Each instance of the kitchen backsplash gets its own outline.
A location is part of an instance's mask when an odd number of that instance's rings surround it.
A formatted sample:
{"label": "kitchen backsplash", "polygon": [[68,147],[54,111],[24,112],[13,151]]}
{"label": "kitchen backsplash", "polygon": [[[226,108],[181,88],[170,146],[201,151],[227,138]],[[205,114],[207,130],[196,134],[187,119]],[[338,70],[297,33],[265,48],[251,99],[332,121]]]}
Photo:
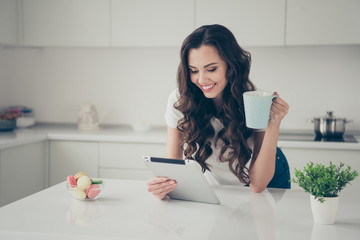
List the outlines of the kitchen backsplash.
{"label": "kitchen backsplash", "polygon": [[[155,125],[165,125],[163,117],[168,95],[176,86],[176,73],[179,60],[179,48],[0,48],[0,106],[25,104],[33,108],[37,121],[76,123],[79,105],[85,103],[96,104],[103,124],[129,124],[138,120],[146,120]],[[250,77],[259,89],[277,91],[290,105],[290,111],[282,125],[282,129],[312,129],[313,125],[306,120],[324,115],[325,111],[332,110],[336,116],[354,120],[345,127],[350,130],[360,130],[359,96],[360,82],[360,45],[354,46],[320,46],[298,47],[268,47],[246,48],[252,55],[252,68]]]}

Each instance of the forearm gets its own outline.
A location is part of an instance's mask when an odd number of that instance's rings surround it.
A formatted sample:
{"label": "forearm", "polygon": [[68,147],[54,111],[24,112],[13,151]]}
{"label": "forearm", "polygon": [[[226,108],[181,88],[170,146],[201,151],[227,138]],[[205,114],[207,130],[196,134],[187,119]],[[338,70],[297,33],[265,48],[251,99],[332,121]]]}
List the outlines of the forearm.
{"label": "forearm", "polygon": [[250,180],[250,188],[255,192],[259,192],[263,191],[271,180],[273,176],[275,171],[276,153],[276,149],[278,140],[279,130],[280,124],[276,124],[270,125],[267,128],[262,142],[261,147],[257,156],[253,156],[257,159],[252,159],[253,163],[250,168],[250,174],[249,172]]}
{"label": "forearm", "polygon": [[167,133],[166,152],[166,157],[169,158],[182,159],[183,157],[183,152],[181,147],[182,142],[182,138],[183,138],[182,134],[179,130],[169,127],[167,129]]}
{"label": "forearm", "polygon": [[[278,139],[280,124],[282,120],[288,112],[289,106],[283,99],[278,96],[278,97],[274,99],[271,108],[270,114],[270,118],[262,143],[257,143],[257,146],[261,146],[260,150],[256,149],[258,155],[253,157],[250,167],[249,178],[250,176],[250,185],[251,189],[255,192],[260,192],[264,190],[273,177],[275,172],[276,154],[276,150]],[[278,95],[277,93],[274,94]]]}

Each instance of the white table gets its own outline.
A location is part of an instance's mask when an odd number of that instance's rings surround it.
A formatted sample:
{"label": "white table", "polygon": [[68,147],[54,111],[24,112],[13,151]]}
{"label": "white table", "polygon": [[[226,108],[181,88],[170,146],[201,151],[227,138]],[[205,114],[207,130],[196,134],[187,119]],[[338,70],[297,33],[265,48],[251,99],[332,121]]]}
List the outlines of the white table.
{"label": "white table", "polygon": [[343,191],[341,196],[339,209],[335,225],[320,225],[313,222],[308,194],[298,190],[288,190],[270,189],[258,194],[252,193],[248,187],[218,186],[214,188],[222,204],[217,205],[171,200],[160,201],[147,192],[144,181],[106,180],[105,190],[97,201],[82,201],[73,199],[67,191],[65,182],[59,184],[13,203],[0,208],[0,239],[34,239],[38,240],[47,239],[85,239],[89,240],[94,239],[194,239],[198,240],[205,239],[264,239],[268,240],[275,239],[310,239],[314,240],[351,239],[360,239],[360,194]]}

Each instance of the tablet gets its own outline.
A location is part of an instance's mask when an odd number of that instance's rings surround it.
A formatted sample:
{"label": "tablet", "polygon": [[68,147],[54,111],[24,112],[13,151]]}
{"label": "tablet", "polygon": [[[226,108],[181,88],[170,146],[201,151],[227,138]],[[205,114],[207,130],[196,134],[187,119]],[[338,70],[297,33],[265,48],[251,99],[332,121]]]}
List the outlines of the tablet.
{"label": "tablet", "polygon": [[168,194],[170,198],[174,199],[207,203],[216,204],[220,204],[220,202],[212,188],[209,184],[204,175],[201,168],[200,164],[193,160],[187,160],[173,159],[163,158],[144,156],[143,158],[148,169],[152,171],[155,176],[164,176],[174,180],[178,183],[176,188]]}

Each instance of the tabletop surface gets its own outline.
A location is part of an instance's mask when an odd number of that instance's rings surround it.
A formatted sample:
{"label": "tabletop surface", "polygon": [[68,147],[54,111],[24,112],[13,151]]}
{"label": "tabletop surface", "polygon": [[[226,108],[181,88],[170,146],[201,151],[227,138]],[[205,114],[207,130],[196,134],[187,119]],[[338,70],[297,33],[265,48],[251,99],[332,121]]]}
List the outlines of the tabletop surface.
{"label": "tabletop surface", "polygon": [[105,179],[105,188],[99,199],[92,201],[74,200],[63,182],[25,198],[0,208],[0,239],[91,239],[202,239],[294,239],[324,239],[328,240],[337,239],[359,239],[360,233],[360,193],[348,192],[341,193],[339,207],[335,224],[331,225],[323,225],[314,223],[311,213],[309,195],[300,190],[268,189],[261,193],[252,193],[249,188],[233,186],[214,186],[215,191],[221,201],[220,205],[208,204],[175,200],[158,200],[146,191],[145,181],[137,181]]}

